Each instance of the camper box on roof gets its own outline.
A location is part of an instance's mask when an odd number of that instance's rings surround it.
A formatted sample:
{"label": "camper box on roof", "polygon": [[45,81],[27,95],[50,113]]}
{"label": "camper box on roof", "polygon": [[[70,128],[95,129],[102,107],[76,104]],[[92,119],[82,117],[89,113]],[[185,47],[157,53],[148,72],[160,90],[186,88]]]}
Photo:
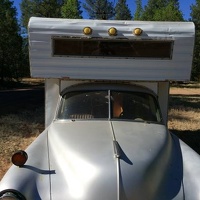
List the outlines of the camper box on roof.
{"label": "camper box on roof", "polygon": [[186,81],[190,79],[191,65],[193,56],[194,34],[194,24],[191,22],[159,22],[137,21],[93,20],[69,19],[56,19],[38,18],[32,17],[29,23],[30,57],[31,67],[31,73],[32,77],[54,78],[60,78],[88,80],[123,80],[146,81],[164,81],[169,80],[182,81]]}

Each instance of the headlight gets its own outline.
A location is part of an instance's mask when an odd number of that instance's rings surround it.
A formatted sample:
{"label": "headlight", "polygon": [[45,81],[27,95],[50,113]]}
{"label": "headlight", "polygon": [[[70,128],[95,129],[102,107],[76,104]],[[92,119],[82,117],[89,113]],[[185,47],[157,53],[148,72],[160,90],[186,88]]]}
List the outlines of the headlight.
{"label": "headlight", "polygon": [[26,200],[24,196],[22,194],[15,190],[11,190],[12,189],[8,190],[5,190],[1,192],[0,193],[0,200]]}

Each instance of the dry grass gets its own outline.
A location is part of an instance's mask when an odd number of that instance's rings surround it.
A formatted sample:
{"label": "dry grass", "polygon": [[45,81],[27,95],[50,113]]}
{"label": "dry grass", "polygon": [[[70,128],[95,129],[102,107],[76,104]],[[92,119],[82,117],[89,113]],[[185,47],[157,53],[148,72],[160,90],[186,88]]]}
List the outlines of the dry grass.
{"label": "dry grass", "polygon": [[177,88],[178,87],[172,87],[170,90],[170,97],[168,121],[168,126],[170,130],[186,143],[198,153],[200,154],[200,83],[196,83],[195,85],[193,84],[186,85],[182,84],[181,87]]}
{"label": "dry grass", "polygon": [[44,128],[43,124],[44,124],[43,116],[44,116],[42,107],[40,109],[33,111],[24,111],[20,113],[16,114],[11,114],[0,117],[0,154],[1,158],[0,163],[0,180],[2,175],[6,172],[8,168],[11,164],[10,160],[12,153],[20,149],[25,149],[40,133]]}
{"label": "dry grass", "polygon": [[[44,96],[43,87],[44,83],[42,79],[24,79],[21,83],[15,82],[6,84],[5,83],[6,87],[1,87],[0,100],[0,162],[0,180],[10,166],[11,164],[10,160],[12,155],[16,150],[25,149],[44,129]],[[21,88],[18,90],[9,90],[12,88]],[[31,88],[31,90],[28,89]]]}
{"label": "dry grass", "polygon": [[200,120],[200,109],[192,109],[194,108],[188,109],[184,107],[180,107],[178,108],[171,108],[169,111],[169,116],[168,125],[169,129],[173,130],[182,131],[190,130],[191,131],[198,131],[200,128],[200,124],[199,126]]}
{"label": "dry grass", "polygon": [[191,84],[189,84],[184,87],[176,88],[178,87],[171,87],[170,92],[169,112],[168,115],[168,128],[176,131],[187,131],[185,130],[192,131],[196,131],[200,130],[200,101],[200,84],[195,84],[193,88],[192,89]]}

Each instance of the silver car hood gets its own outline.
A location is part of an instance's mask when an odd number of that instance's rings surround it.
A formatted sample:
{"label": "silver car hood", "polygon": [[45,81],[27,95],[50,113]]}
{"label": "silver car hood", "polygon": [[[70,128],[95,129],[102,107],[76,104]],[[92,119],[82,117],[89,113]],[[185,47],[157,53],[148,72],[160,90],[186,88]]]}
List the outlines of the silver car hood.
{"label": "silver car hood", "polygon": [[180,149],[174,141],[164,125],[139,122],[115,121],[55,121],[50,127],[48,131],[48,139],[50,166],[50,170],[55,171],[55,174],[51,174],[51,191],[52,199],[68,199],[72,200],[76,199],[85,200],[150,200],[183,199],[182,181],[183,173],[181,155]]}

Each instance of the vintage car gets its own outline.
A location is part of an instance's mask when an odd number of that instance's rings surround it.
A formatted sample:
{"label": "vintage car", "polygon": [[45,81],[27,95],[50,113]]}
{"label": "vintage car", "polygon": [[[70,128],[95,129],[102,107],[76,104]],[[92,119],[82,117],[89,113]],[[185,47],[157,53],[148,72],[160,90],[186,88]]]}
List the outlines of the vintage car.
{"label": "vintage car", "polygon": [[[33,143],[25,150],[20,150],[12,155],[12,166],[0,182],[0,199],[5,200],[156,200],[200,200],[200,156],[167,129],[167,116],[169,92],[169,80],[188,80],[190,75],[194,42],[194,25],[190,22],[151,22],[84,20],[76,20],[37,18],[31,18],[29,25],[30,56],[32,77],[45,77],[45,129]],[[102,50],[91,54],[94,49],[103,45],[109,47],[109,55],[101,54]]]}
{"label": "vintage car", "polygon": [[[156,95],[150,89],[135,85],[103,83],[80,84],[64,89],[61,93],[61,98],[55,118],[52,123],[33,143],[26,151],[27,155],[22,151],[15,154],[13,159],[19,167],[13,165],[1,182],[1,199],[35,200],[44,199],[61,199],[102,200],[106,199],[113,200],[117,199],[124,200],[136,199],[141,200],[168,200],[172,199],[181,200],[196,200],[200,198],[200,162],[199,155],[192,151],[189,147],[168,131],[167,127],[163,123],[162,118]],[[26,160],[27,156],[29,157],[26,163],[22,163]]]}

